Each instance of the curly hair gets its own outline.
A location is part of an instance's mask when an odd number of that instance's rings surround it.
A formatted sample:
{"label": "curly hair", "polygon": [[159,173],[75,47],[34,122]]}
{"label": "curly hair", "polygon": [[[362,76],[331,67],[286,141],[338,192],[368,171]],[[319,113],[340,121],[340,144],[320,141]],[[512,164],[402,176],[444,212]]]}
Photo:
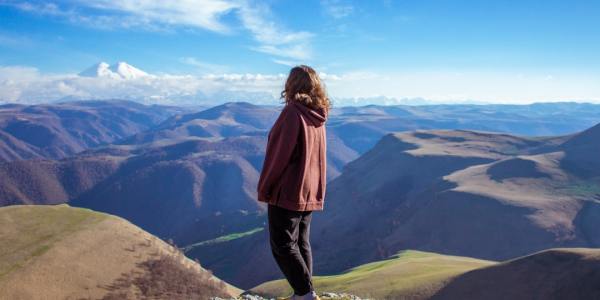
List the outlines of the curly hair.
{"label": "curly hair", "polygon": [[285,85],[285,89],[281,93],[281,97],[285,103],[290,103],[293,101],[299,101],[312,108],[317,109],[322,108],[328,111],[331,106],[331,102],[327,95],[324,85],[314,69],[305,65],[299,65],[291,69]]}

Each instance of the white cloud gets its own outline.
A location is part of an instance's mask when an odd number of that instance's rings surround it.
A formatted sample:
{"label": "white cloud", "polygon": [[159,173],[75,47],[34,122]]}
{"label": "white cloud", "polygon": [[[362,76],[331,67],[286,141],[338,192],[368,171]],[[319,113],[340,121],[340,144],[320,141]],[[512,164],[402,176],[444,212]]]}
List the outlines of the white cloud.
{"label": "white cloud", "polygon": [[84,77],[72,74],[41,74],[36,68],[16,66],[4,67],[0,66],[0,102],[11,103],[45,103],[63,100],[112,99],[123,99],[134,100],[146,103],[173,104],[214,104],[228,101],[241,100],[274,104],[284,83],[285,75],[281,74],[270,75],[266,74],[239,74],[235,73],[211,74],[201,76],[181,75],[154,75],[125,80],[120,78],[100,77]]}
{"label": "white cloud", "polygon": [[313,34],[308,32],[288,30],[276,20],[268,6],[248,0],[191,0],[169,1],[141,0],[73,0],[59,5],[52,3],[13,1],[0,2],[0,5],[8,5],[27,12],[61,18],[78,25],[90,26],[103,29],[126,28],[140,28],[145,30],[166,31],[175,30],[179,27],[183,27],[206,30],[223,34],[229,34],[233,31],[230,25],[224,23],[223,16],[233,12],[238,17],[244,29],[250,32],[257,45],[248,47],[252,50],[284,58],[302,60],[308,59],[312,57],[310,43]]}
{"label": "white cloud", "polygon": [[576,101],[585,101],[600,102],[600,76],[596,74],[564,73],[559,76],[540,73],[527,73],[467,71],[461,72],[445,71],[378,73],[357,71],[342,74],[338,80],[330,80],[327,85],[330,94],[338,98],[368,98],[385,96],[389,98],[402,99],[426,99],[434,103],[455,103],[474,102],[507,103],[523,104],[537,102]]}
{"label": "white cloud", "polygon": [[91,7],[100,10],[121,13],[139,20],[141,20],[141,24],[150,24],[155,23],[163,25],[170,25],[187,26],[205,29],[217,32],[225,32],[229,30],[220,20],[221,16],[235,9],[239,9],[239,5],[232,1],[222,0],[198,0],[168,1],[142,0],[80,0],[79,4]]}
{"label": "white cloud", "polygon": [[293,67],[300,64],[300,63],[293,61],[289,60],[277,59],[272,59],[272,61],[278,64],[287,66],[289,67]]}
{"label": "white cloud", "polygon": [[298,60],[304,60],[309,59],[312,55],[309,43],[314,34],[303,31],[296,32],[287,30],[283,28],[274,21],[272,21],[273,17],[271,12],[266,5],[249,4],[246,0],[237,12],[243,25],[253,34],[254,38],[259,44],[259,46],[250,48],[256,51],[282,57],[290,58]]}
{"label": "white cloud", "polygon": [[352,14],[354,10],[353,6],[347,3],[345,3],[341,0],[321,0],[321,4],[326,13],[334,18],[338,19],[346,17]]}
{"label": "white cloud", "polygon": [[[320,73],[335,104],[346,105],[417,103],[463,103],[467,102],[514,103],[520,104],[544,101],[585,101],[600,102],[600,76],[588,74],[551,74],[463,72],[419,72],[384,74],[362,71],[339,74]],[[247,101],[263,104],[276,104],[287,74],[225,73],[211,73],[199,76],[158,74],[131,79],[83,77],[72,74],[42,74],[36,68],[16,66],[0,67],[0,102],[25,103],[43,103],[71,99],[126,99],[149,103],[182,105],[191,104],[215,104],[231,101]]]}

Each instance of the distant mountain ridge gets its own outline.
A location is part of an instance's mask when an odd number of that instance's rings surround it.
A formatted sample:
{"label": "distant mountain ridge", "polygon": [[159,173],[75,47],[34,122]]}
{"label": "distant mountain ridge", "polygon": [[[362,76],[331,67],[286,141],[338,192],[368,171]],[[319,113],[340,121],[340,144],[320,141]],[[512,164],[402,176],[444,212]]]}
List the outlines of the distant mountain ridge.
{"label": "distant mountain ridge", "polygon": [[8,161],[25,159],[40,158],[60,159],[93,147],[112,143],[134,134],[148,129],[158,124],[174,114],[187,111],[183,108],[155,105],[149,106],[130,101],[114,100],[110,101],[83,101],[38,105],[0,105],[0,161]]}

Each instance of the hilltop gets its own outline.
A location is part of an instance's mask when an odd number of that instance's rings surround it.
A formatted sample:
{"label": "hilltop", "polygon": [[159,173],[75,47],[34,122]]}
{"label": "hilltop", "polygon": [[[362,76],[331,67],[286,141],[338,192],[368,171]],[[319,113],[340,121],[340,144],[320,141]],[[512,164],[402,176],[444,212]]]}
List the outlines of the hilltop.
{"label": "hilltop", "polygon": [[173,299],[188,299],[192,297],[220,296],[226,297],[239,295],[239,290],[222,282],[194,262],[184,257],[173,247],[121,218],[88,210],[61,205],[57,206],[15,206],[0,208],[0,241],[3,246],[0,250],[0,299],[36,299],[95,298],[114,299],[148,297],[169,295]]}
{"label": "hilltop", "polygon": [[540,299],[600,299],[600,249],[572,248],[574,249],[551,249],[487,267],[467,272],[453,279],[442,289],[438,291],[432,299],[513,299],[518,300],[532,299],[533,295]]}
{"label": "hilltop", "polygon": [[[403,251],[386,259],[358,266],[338,274],[314,277],[316,291],[335,291],[353,294],[364,298],[416,300],[421,299],[461,299],[468,300],[491,299],[530,299],[534,298],[547,299],[595,299],[600,297],[600,249],[578,248],[560,248],[547,250],[499,263],[465,257],[450,256],[418,251]],[[289,285],[283,279],[264,283],[249,291],[266,297],[288,296],[291,292]]]}
{"label": "hilltop", "polygon": [[[349,293],[365,298],[380,299],[424,299],[433,295],[448,282],[451,278],[469,271],[494,264],[494,262],[463,257],[449,256],[417,251],[403,251],[384,260],[373,262],[355,267],[340,274],[314,277],[315,290],[320,291],[331,291]],[[285,280],[277,280],[264,283],[251,289],[250,292],[269,297],[287,296],[293,292]]]}

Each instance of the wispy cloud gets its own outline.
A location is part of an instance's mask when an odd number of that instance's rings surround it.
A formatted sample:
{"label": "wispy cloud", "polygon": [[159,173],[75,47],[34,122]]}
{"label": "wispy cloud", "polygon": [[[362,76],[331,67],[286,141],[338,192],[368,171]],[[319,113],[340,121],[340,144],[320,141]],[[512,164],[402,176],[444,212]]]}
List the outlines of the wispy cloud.
{"label": "wispy cloud", "polygon": [[187,26],[204,29],[217,32],[226,32],[230,29],[220,21],[221,17],[231,11],[240,7],[236,2],[224,0],[207,0],[165,1],[143,0],[79,0],[78,5],[87,6],[98,10],[111,12],[133,17],[140,21],[140,25],[145,24],[155,24],[167,26]]}
{"label": "wispy cloud", "polygon": [[247,1],[238,9],[238,14],[243,25],[253,34],[254,38],[260,45],[256,47],[251,47],[253,50],[281,57],[290,58],[298,60],[305,60],[311,58],[310,40],[314,34],[304,31],[289,31],[276,23],[268,6],[259,4],[251,4]]}
{"label": "wispy cloud", "polygon": [[194,57],[183,57],[179,59],[179,61],[185,64],[193,66],[198,68],[201,73],[224,73],[228,72],[230,68],[228,66],[210,63],[204,61],[200,61],[200,60]]}
{"label": "wispy cloud", "polygon": [[338,19],[346,17],[352,14],[354,10],[354,8],[351,4],[347,3],[342,0],[321,0],[321,5],[326,13],[334,18]]}
{"label": "wispy cloud", "polygon": [[272,61],[278,64],[290,67],[292,67],[300,64],[300,63],[293,61],[289,60],[277,59],[272,59]]}
{"label": "wispy cloud", "polygon": [[224,22],[223,17],[232,13],[237,16],[245,30],[249,31],[257,44],[248,47],[252,50],[283,58],[302,60],[310,59],[312,55],[310,44],[313,34],[305,31],[293,31],[280,24],[267,5],[247,0],[194,0],[172,1],[136,0],[74,0],[62,4],[34,2],[12,1],[1,1],[0,5],[6,5],[35,14],[62,18],[75,24],[104,29],[129,28],[136,28],[155,31],[170,31],[182,27],[206,30],[222,34],[232,34],[232,27]]}

